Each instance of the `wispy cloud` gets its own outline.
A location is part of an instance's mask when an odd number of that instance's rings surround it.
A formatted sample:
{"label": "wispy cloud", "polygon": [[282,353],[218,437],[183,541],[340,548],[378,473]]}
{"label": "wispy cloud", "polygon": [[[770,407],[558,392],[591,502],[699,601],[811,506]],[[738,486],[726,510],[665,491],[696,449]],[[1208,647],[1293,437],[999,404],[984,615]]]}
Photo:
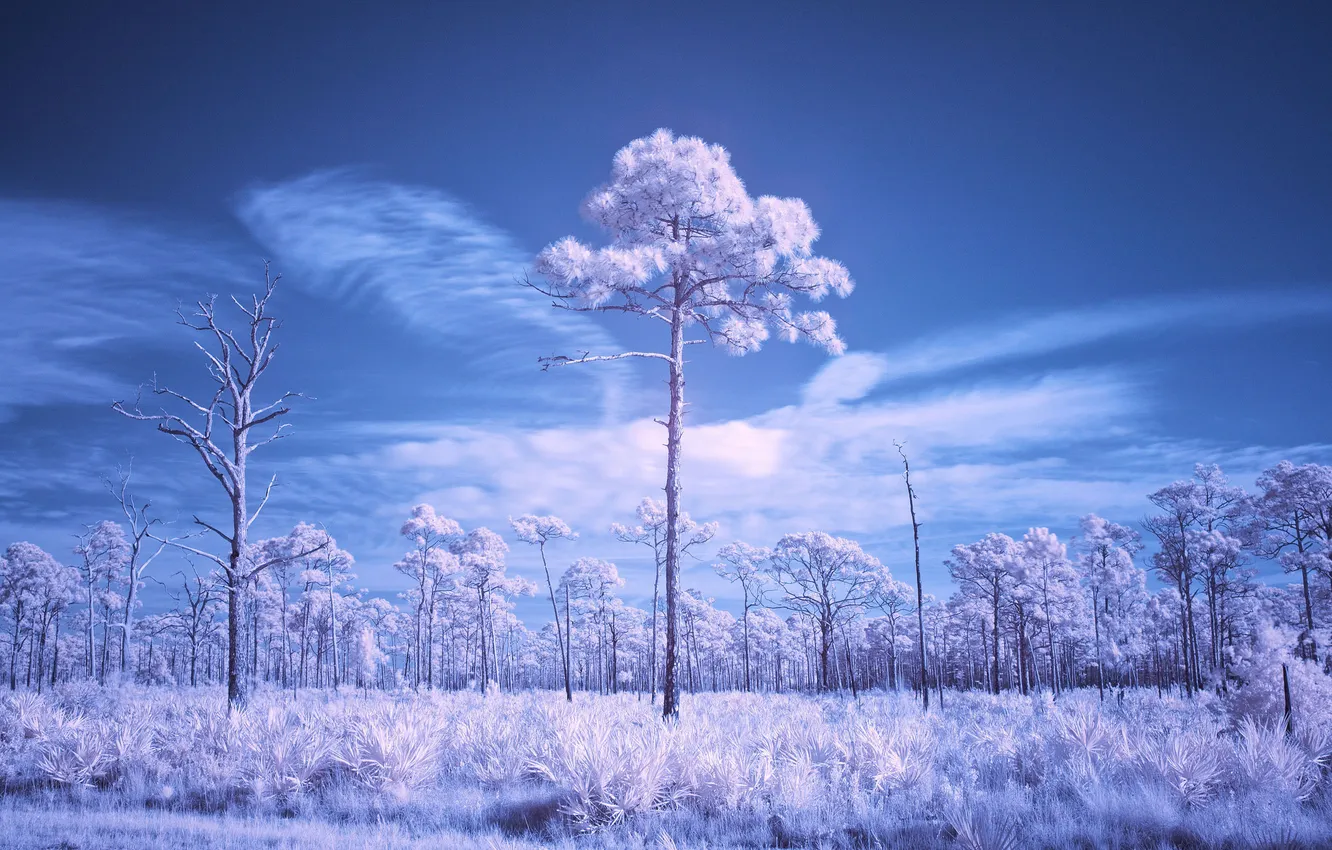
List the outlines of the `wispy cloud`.
{"label": "wispy cloud", "polygon": [[[894,439],[907,441],[924,529],[925,581],[935,590],[947,585],[942,561],[950,547],[996,529],[1018,534],[1033,524],[1071,532],[1079,516],[1095,511],[1132,524],[1149,510],[1146,494],[1190,472],[1195,461],[1219,462],[1239,484],[1251,485],[1258,472],[1282,458],[1332,461],[1332,446],[1238,447],[1162,437],[1144,427],[1144,401],[1137,385],[1112,371],[1082,371],[926,393],[893,400],[852,401],[830,407],[820,401],[777,408],[752,417],[693,425],[687,430],[684,454],[685,505],[696,518],[721,522],[721,542],[736,539],[768,544],[787,531],[819,529],[861,538],[893,568],[907,568],[911,532]],[[660,495],[665,458],[660,424],[645,419],[601,427],[525,428],[501,421],[479,426],[395,423],[385,430],[366,422],[362,430],[392,437],[387,446],[327,463],[310,459],[291,498],[339,501],[334,479],[375,495],[376,515],[341,516],[340,523],[374,525],[387,558],[401,545],[388,534],[412,501],[427,501],[467,525],[502,527],[507,516],[529,511],[558,513],[584,534],[577,550],[617,560],[632,581],[650,581],[650,568],[632,547],[618,546],[605,531],[611,520],[627,520],[640,497]],[[705,549],[702,563],[686,565],[686,582],[704,584],[724,599],[732,590],[709,583]],[[522,567],[527,553],[517,549],[513,560]]]}
{"label": "wispy cloud", "polygon": [[0,312],[0,418],[6,418],[16,406],[112,400],[123,388],[108,372],[105,351],[130,339],[144,345],[159,336],[175,298],[239,279],[237,270],[206,243],[180,238],[132,217],[68,203],[0,201],[0,279],[4,305]]}
{"label": "wispy cloud", "polygon": [[[1080,480],[1061,453],[1093,440],[1121,439],[1138,412],[1133,386],[1109,372],[1059,374],[1035,381],[980,386],[892,401],[862,402],[831,409],[813,403],[782,407],[748,418],[697,424],[688,428],[684,453],[686,502],[694,517],[721,521],[723,538],[767,542],[788,531],[814,528],[880,538],[903,526],[907,515],[893,438],[908,440],[919,470],[918,489],[929,496],[926,521],[950,525],[1093,509],[1093,499],[1121,486],[1116,480],[1075,493]],[[507,515],[530,511],[559,513],[584,533],[586,546],[607,546],[605,527],[614,519],[626,519],[639,498],[660,493],[664,460],[662,427],[649,418],[600,427],[525,428],[504,421],[475,426],[439,424],[422,427],[414,437],[393,426],[395,441],[374,451],[340,460],[335,472],[311,467],[306,487],[327,492],[331,474],[374,478],[399,512],[412,500],[426,500],[468,525],[502,523]],[[987,497],[1002,484],[1006,495],[1002,504]],[[996,459],[987,465],[971,459],[980,453]]]}
{"label": "wispy cloud", "polygon": [[882,352],[866,352],[849,362],[832,362],[824,375],[809,385],[814,398],[830,402],[860,397],[878,385],[910,378],[935,376],[967,368],[1035,357],[1111,339],[1169,329],[1181,333],[1259,325],[1294,319],[1309,321],[1324,320],[1332,314],[1332,291],[1297,290],[1257,291],[1201,295],[1193,298],[1111,302],[1036,316],[996,316],[992,321],[953,328]]}
{"label": "wispy cloud", "polygon": [[[354,304],[383,306],[410,328],[465,358],[468,368],[532,380],[538,354],[584,349],[607,350],[614,346],[608,334],[586,316],[554,310],[548,301],[516,283],[528,269],[530,257],[506,232],[483,221],[459,201],[434,190],[366,179],[348,171],[321,172],[288,182],[254,187],[241,195],[236,212],[257,240],[276,253],[286,267],[295,269],[297,284],[318,295]],[[618,407],[624,369],[610,368],[583,371],[575,380],[596,382],[604,410]],[[545,382],[545,391],[568,393],[568,382]]]}

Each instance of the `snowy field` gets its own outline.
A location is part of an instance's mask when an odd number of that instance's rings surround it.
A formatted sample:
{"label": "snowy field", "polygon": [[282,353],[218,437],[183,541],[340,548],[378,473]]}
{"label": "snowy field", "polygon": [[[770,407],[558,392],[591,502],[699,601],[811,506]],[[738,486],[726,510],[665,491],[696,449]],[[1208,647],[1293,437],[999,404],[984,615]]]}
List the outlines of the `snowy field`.
{"label": "snowy field", "polygon": [[21,694],[0,700],[0,736],[5,788],[0,820],[3,847],[33,847],[675,847],[1320,847],[1332,840],[1328,771],[1332,758],[1332,712],[1307,711],[1293,732],[1235,714],[1221,698],[1202,695],[1188,701],[1143,690],[1099,702],[1095,690],[1034,697],[950,693],[926,716],[909,693],[844,696],[705,694],[687,698],[678,724],[664,724],[646,698],[581,695],[569,706],[558,693],[388,695],[260,692],[249,709],[228,717],[222,690],[106,689],[68,686],[54,695]]}

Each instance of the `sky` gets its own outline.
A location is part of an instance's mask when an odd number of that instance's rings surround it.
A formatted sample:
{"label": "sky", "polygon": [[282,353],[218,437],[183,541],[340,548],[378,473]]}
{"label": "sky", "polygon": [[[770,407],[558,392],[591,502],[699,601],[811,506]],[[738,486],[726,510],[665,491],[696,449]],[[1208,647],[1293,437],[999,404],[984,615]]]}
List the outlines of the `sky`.
{"label": "sky", "polygon": [[[1213,461],[1245,487],[1276,460],[1332,462],[1327,370],[1332,361],[1332,11],[1324,4],[819,4],[321,4],[5,4],[0,24],[0,545],[28,539],[65,558],[81,525],[118,515],[102,481],[132,462],[135,489],[180,534],[194,516],[225,517],[225,498],[189,450],[110,410],[152,377],[186,393],[205,389],[204,365],[173,311],[210,294],[246,296],[262,284],[264,259],[283,275],[273,307],[284,323],[267,393],[299,391],[290,437],[253,456],[254,480],[279,483],[253,533],[278,536],[300,520],[323,524],[357,559],[361,586],[388,595],[405,585],[391,567],[407,546],[396,532],[414,503],[509,536],[513,571],[537,579],[535,553],[508,534],[509,516],[556,512],[582,534],[555,552],[556,563],[589,554],[618,562],[632,603],[650,596],[651,561],[606,531],[663,486],[664,376],[655,361],[539,371],[539,355],[665,345],[655,326],[557,312],[517,283],[542,247],[569,234],[599,245],[605,236],[578,216],[583,197],[607,178],[616,149],[661,127],[725,146],[751,193],[803,197],[822,229],[816,249],[848,266],[858,288],[828,305],[849,348],[842,358],[777,341],[742,359],[699,347],[689,350],[684,508],[721,526],[716,540],[771,544],[784,532],[819,530],[852,537],[910,581],[911,529],[894,441],[906,442],[920,504],[925,591],[948,594],[947,550],[991,532],[1048,526],[1067,540],[1088,511],[1133,524],[1151,511],[1146,494]],[[734,608],[736,594],[708,568],[715,545],[685,566],[683,581]],[[518,610],[538,623],[539,599]],[[168,582],[180,558],[155,567]]]}

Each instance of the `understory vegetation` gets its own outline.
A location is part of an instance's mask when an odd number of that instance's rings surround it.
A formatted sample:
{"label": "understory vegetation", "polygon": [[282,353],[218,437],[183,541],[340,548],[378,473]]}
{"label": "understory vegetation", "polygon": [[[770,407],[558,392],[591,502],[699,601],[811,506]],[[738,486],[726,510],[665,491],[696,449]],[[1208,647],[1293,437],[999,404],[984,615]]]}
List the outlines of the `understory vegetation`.
{"label": "understory vegetation", "polygon": [[[0,812],[5,846],[237,846],[414,846],[419,841],[477,846],[828,847],[1319,847],[1331,832],[1332,710],[1318,702],[1305,707],[1291,730],[1277,717],[1255,717],[1234,703],[1204,692],[1190,700],[1140,691],[1099,701],[1095,690],[1029,697],[958,692],[926,714],[910,693],[874,692],[852,699],[842,696],[701,694],[675,723],[663,724],[650,701],[627,694],[581,697],[571,704],[553,692],[391,694],[257,691],[247,710],[229,712],[217,689],[107,689],[79,684],[0,700],[0,755],[7,808]],[[123,815],[154,810],[142,824]]]}

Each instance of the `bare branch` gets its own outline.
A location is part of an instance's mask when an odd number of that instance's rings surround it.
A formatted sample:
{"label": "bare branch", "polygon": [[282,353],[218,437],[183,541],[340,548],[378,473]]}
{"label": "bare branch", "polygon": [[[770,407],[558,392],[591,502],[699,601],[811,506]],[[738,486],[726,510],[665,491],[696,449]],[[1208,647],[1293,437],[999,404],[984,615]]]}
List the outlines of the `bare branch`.
{"label": "bare branch", "polygon": [[267,485],[265,493],[259,505],[250,517],[246,525],[247,530],[254,523],[268,502],[276,482],[276,474],[274,474]]}
{"label": "bare branch", "polygon": [[601,362],[612,361],[630,358],[647,358],[664,360],[669,363],[674,363],[674,359],[670,355],[654,352],[627,352],[611,355],[591,355],[587,352],[583,352],[577,357],[569,357],[565,355],[556,355],[538,358],[544,372],[552,366],[563,366],[594,362]]}
{"label": "bare branch", "polygon": [[214,554],[186,545],[178,540],[170,539],[149,535],[152,539],[164,544],[199,556],[207,559],[215,563],[226,572],[230,571],[226,560]]}
{"label": "bare branch", "polygon": [[268,568],[284,561],[293,561],[301,559],[329,548],[331,540],[325,531],[324,540],[319,545],[302,551],[293,555],[286,555],[270,559],[254,567],[245,574],[243,578],[246,582],[253,578],[259,573]]}
{"label": "bare branch", "polygon": [[229,544],[234,544],[233,538],[206,522],[202,520],[196,515],[192,517],[194,523],[214,533]]}

